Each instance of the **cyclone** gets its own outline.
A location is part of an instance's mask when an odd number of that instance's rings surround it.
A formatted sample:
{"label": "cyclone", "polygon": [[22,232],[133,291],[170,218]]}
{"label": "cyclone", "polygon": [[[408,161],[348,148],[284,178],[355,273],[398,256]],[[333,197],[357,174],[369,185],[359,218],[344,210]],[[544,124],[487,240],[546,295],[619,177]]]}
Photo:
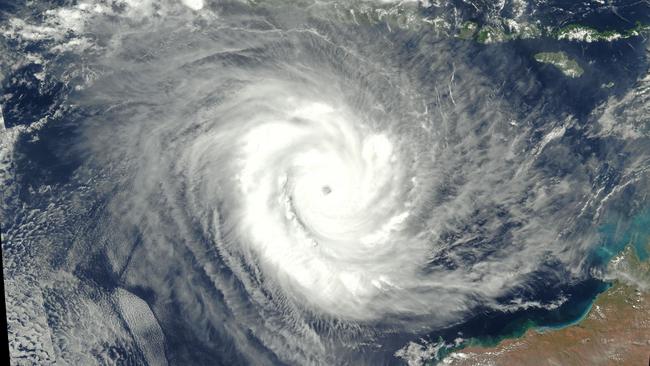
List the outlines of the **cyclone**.
{"label": "cyclone", "polygon": [[[116,115],[102,114],[86,133],[93,136],[112,135],[117,120],[123,141],[108,140],[106,146],[89,137],[83,142],[104,155],[107,151],[126,157],[133,166],[133,184],[114,204],[120,215],[154,225],[146,235],[165,243],[169,225],[185,229],[189,223],[219,256],[206,263],[223,262],[243,286],[247,300],[264,311],[278,313],[287,323],[305,324],[321,318],[325,328],[352,327],[369,336],[408,329],[435,329],[460,322],[479,306],[514,308],[532,306],[527,298],[498,299],[529,290],[529,276],[555,275],[560,267],[550,268],[549,260],[572,266],[582,257],[579,241],[557,239],[566,228],[562,206],[553,206],[558,194],[575,195],[566,182],[557,184],[533,166],[545,141],[524,155],[513,153],[523,136],[498,111],[483,123],[485,132],[477,131],[470,104],[479,103],[480,115],[487,112],[486,100],[469,100],[448,90],[446,106],[460,109],[452,127],[445,113],[427,114],[422,87],[384,75],[377,64],[340,47],[316,32],[253,32],[235,29],[209,34],[201,54],[188,61],[185,56],[159,55],[164,67],[139,71],[137,84],[162,83],[175,86],[158,97],[158,86],[149,87],[147,98],[155,102],[153,115],[140,118],[141,102],[120,108]],[[121,82],[127,78],[118,74],[115,89],[101,90],[125,98],[141,98],[140,91],[125,90]],[[445,88],[461,88],[449,82],[461,66],[455,66],[440,81]],[[254,42],[246,49],[223,50],[221,44],[235,42]],[[181,232],[177,240],[191,240],[197,234]],[[550,139],[563,126],[547,132]],[[551,306],[563,296],[538,306]],[[446,136],[445,128],[459,130]],[[539,193],[528,199],[529,189]]]}
{"label": "cyclone", "polygon": [[[14,183],[33,187],[7,196],[5,214],[18,217],[7,235],[22,244],[22,221],[39,211],[68,231],[45,226],[53,239],[37,240],[26,253],[18,243],[3,248],[10,277],[18,279],[16,293],[37,292],[47,314],[81,314],[73,319],[51,315],[49,344],[42,353],[74,363],[84,360],[85,350],[98,348],[89,337],[69,338],[93,328],[87,324],[108,324],[94,336],[98,344],[116,344],[112,353],[138,364],[393,364],[397,350],[412,340],[445,336],[450,343],[474,331],[463,326],[497,314],[545,314],[581,301],[577,292],[605,271],[598,257],[600,223],[632,214],[618,204],[620,197],[636,196],[639,210],[647,196],[647,134],[633,121],[613,129],[610,118],[619,106],[643,95],[633,91],[616,100],[599,98],[568,106],[564,93],[584,86],[557,87],[533,72],[534,60],[504,46],[499,55],[421,27],[410,28],[409,18],[377,24],[340,4],[315,3],[303,8],[278,2],[256,3],[191,1],[114,5],[98,1],[46,12],[49,28],[35,28],[16,18],[3,26],[5,37],[30,41],[38,37],[49,46],[49,72],[67,83],[50,122],[23,128],[20,133],[41,134],[28,143],[46,143],[51,159],[23,152],[17,139]],[[25,194],[47,197],[28,215]],[[408,10],[419,15],[435,7],[414,4]],[[53,173],[37,164],[59,167],[66,173]],[[638,79],[624,87],[637,88]]]}
{"label": "cyclone", "polygon": [[[396,246],[408,215],[413,188],[408,169],[402,167],[398,149],[394,148],[386,132],[372,130],[382,126],[375,121],[366,121],[333,91],[320,95],[303,86],[270,79],[261,86],[250,86],[251,91],[244,91],[245,99],[232,102],[233,110],[224,114],[230,118],[216,126],[215,131],[192,142],[183,156],[190,164],[189,177],[209,180],[199,192],[201,201],[219,188],[224,197],[239,197],[228,204],[227,219],[233,222],[233,233],[240,239],[235,243],[224,243],[223,251],[251,256],[249,260],[257,259],[262,270],[269,274],[270,280],[293,298],[331,315],[352,318],[377,317],[365,311],[370,303],[387,288],[400,289],[390,278],[399,275],[403,261],[386,260],[405,248]],[[230,171],[226,178],[211,180],[200,176],[212,170]],[[412,245],[412,250],[417,250],[421,245]],[[256,111],[246,113],[252,105]]]}

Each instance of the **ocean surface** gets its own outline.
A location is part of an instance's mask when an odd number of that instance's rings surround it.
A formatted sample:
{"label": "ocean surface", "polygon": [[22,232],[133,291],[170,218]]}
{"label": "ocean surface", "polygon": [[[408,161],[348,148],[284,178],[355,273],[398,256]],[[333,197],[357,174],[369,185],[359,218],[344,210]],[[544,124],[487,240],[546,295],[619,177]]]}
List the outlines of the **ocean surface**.
{"label": "ocean surface", "polygon": [[[562,328],[582,320],[596,297],[610,286],[608,263],[630,245],[642,261],[649,257],[650,84],[647,34],[601,43],[556,39],[557,30],[570,24],[622,32],[650,22],[650,8],[643,2],[506,1],[500,5],[482,1],[374,2],[194,1],[81,1],[0,3],[1,139],[2,251],[11,357],[29,363],[66,362],[76,364],[351,364],[407,364],[409,344],[436,345],[440,350],[426,355],[434,363],[451,349],[477,343],[492,345],[533,328]],[[538,36],[485,43],[457,35],[468,22],[500,29],[531,24],[545,31]],[[561,52],[585,70],[579,78],[568,77],[556,66],[534,60],[538,52]]]}

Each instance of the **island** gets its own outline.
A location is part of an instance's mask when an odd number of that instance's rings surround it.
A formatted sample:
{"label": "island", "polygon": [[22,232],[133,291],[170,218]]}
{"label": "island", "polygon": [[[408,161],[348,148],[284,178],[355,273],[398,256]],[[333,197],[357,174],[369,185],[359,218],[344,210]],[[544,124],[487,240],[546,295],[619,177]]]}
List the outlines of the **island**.
{"label": "island", "polygon": [[559,51],[561,52],[541,52],[534,55],[534,59],[539,62],[552,65],[559,69],[563,74],[569,77],[574,78],[580,77],[584,72],[584,71],[576,61],[569,58],[566,53]]}

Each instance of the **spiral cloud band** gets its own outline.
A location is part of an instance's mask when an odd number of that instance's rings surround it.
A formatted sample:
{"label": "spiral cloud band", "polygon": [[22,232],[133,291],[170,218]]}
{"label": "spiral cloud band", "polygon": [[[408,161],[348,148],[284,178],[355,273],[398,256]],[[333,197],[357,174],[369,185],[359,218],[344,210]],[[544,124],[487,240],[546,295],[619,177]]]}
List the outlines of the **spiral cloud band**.
{"label": "spiral cloud band", "polygon": [[[35,293],[34,320],[43,312],[81,315],[71,320],[53,315],[48,327],[53,342],[42,351],[73,363],[84,363],[85,351],[99,344],[117,344],[133,362],[201,364],[383,364],[409,341],[461,326],[481,314],[512,314],[531,309],[551,311],[572,300],[571,289],[603,271],[593,254],[599,243],[598,227],[608,215],[629,213],[643,205],[643,197],[630,209],[617,206],[617,198],[647,193],[647,134],[629,118],[612,128],[611,115],[644,95],[632,92],[617,100],[598,100],[586,114],[564,104],[564,97],[548,91],[519,50],[505,48],[498,54],[425,29],[369,24],[338,2],[289,7],[281,1],[249,4],[194,1],[108,5],[101,1],[47,12],[51,29],[30,28],[17,20],[4,30],[6,37],[41,38],[61,67],[49,71],[68,83],[54,123],[23,130],[40,136],[29,143],[61,137],[47,147],[65,173],[15,171],[15,181],[50,187],[8,192],[7,207],[17,219],[7,235],[15,244],[31,235],[22,221],[40,215],[62,227],[79,227],[72,233],[42,224],[50,239],[34,241],[29,252],[17,244],[2,248],[7,259],[8,293]],[[21,202],[27,193],[44,199],[33,210]],[[71,341],[69,334],[87,335],[88,329],[104,329]]]}
{"label": "spiral cloud band", "polygon": [[[460,116],[453,127],[443,113],[431,116],[413,109],[427,109],[416,102],[423,99],[415,85],[400,85],[369,62],[344,50],[314,32],[283,32],[253,33],[247,30],[222,30],[210,35],[210,53],[188,61],[165,53],[163,70],[140,70],[138,85],[161,82],[175,86],[167,95],[150,97],[159,87],[152,87],[148,98],[164,101],[153,108],[157,114],[143,118],[129,109],[109,118],[123,121],[121,135],[136,139],[93,148],[121,151],[124,156],[137,156],[133,179],[137,182],[122,202],[142,201],[154,206],[137,213],[137,221],[159,215],[158,196],[161,184],[171,220],[196,220],[238,279],[262,306],[289,307],[304,315],[356,322],[388,321],[399,329],[424,324],[425,328],[452,324],[478,304],[500,306],[496,300],[521,286],[526,291],[528,276],[543,268],[547,260],[570,263],[581,257],[580,243],[560,238],[565,221],[545,221],[545,215],[559,217],[566,208],[554,204],[565,195],[576,195],[580,188],[569,190],[570,181],[553,183],[532,165],[546,141],[528,154],[514,153],[522,138],[502,116],[490,116],[477,136],[469,105],[483,101],[464,100],[460,94],[448,102]],[[231,42],[254,42],[247,50],[221,50],[220,42]],[[108,124],[103,122],[89,133],[103,135]],[[158,227],[147,236],[159,236],[167,229]],[[184,70],[177,75],[168,75],[168,69]],[[550,140],[558,131],[550,130],[546,138]],[[443,129],[458,130],[445,137]],[[124,97],[124,89],[110,92]]]}

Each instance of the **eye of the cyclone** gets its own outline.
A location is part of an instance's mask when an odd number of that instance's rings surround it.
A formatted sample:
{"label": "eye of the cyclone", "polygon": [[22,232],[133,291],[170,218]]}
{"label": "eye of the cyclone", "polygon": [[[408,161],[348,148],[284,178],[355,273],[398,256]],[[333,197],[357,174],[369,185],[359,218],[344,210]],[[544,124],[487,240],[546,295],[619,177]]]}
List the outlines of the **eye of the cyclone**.
{"label": "eye of the cyclone", "polygon": [[357,120],[351,112],[325,103],[291,99],[283,118],[255,124],[243,138],[241,167],[238,182],[244,201],[241,208],[243,220],[242,227],[246,243],[260,260],[268,275],[280,284],[286,293],[319,310],[347,318],[366,318],[362,308],[376,297],[401,288],[397,284],[405,271],[404,264],[398,258],[387,255],[401,244],[400,236],[409,215],[405,174],[400,167],[398,154],[390,135],[381,131],[372,131]]}

